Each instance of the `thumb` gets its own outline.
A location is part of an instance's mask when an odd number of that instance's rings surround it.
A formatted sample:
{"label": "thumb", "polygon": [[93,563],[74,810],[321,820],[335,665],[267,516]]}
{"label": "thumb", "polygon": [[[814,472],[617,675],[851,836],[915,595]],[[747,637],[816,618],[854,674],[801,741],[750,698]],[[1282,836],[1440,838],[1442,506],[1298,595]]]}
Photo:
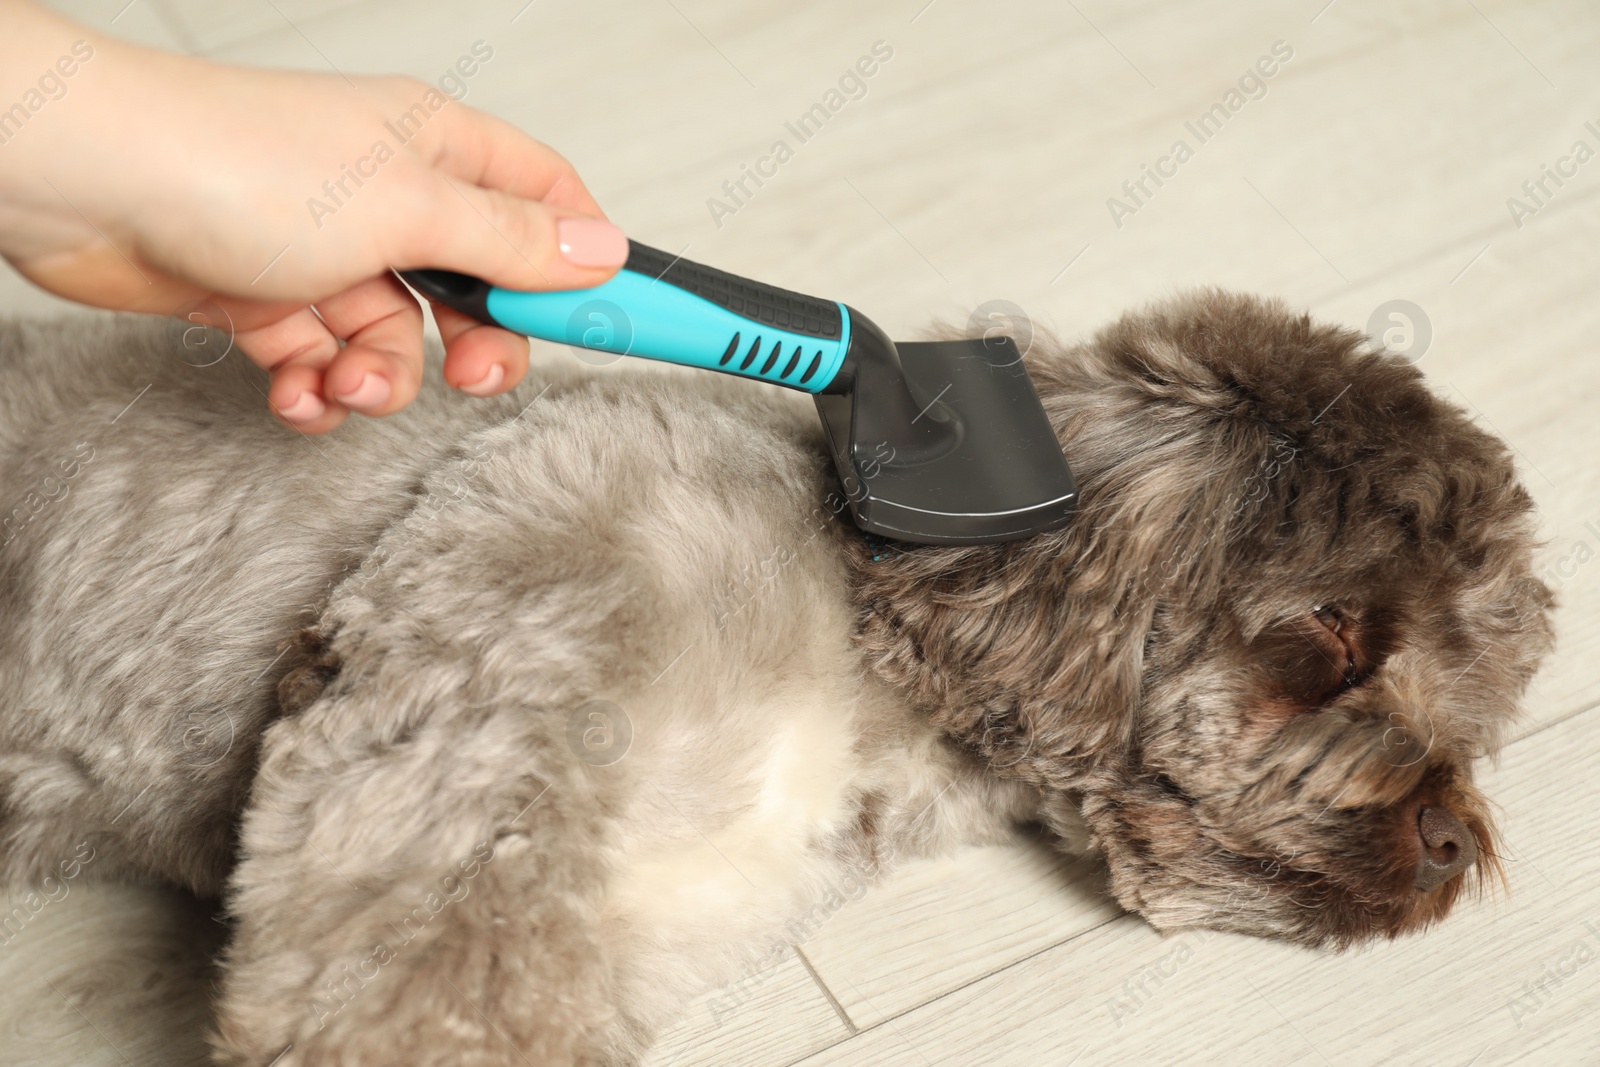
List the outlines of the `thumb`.
{"label": "thumb", "polygon": [[609,221],[494,189],[487,189],[439,175],[433,208],[401,254],[402,262],[396,269],[441,268],[473,275],[501,288],[532,290],[587,288],[603,283],[623,265],[628,255],[628,240],[622,230]]}

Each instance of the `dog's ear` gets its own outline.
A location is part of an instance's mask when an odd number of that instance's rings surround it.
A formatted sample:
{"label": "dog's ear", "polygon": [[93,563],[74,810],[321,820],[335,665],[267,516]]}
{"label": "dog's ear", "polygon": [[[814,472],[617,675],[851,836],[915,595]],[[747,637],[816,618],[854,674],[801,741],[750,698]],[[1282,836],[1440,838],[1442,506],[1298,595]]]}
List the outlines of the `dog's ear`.
{"label": "dog's ear", "polygon": [[[1209,541],[1227,536],[1217,519],[1250,507],[1245,490],[1253,458],[1270,448],[1266,430],[1220,436],[1193,405],[1151,405],[1139,389],[1069,371],[1065,353],[1037,355],[1032,374],[1080,486],[1079,510],[1065,530],[1018,542],[978,546],[886,546],[846,534],[845,543],[858,603],[858,641],[879,676],[904,690],[946,730],[1002,772],[1058,787],[1077,777],[1085,759],[1096,758],[1127,744],[1140,689],[1144,650],[1163,591],[1180,582],[1190,594],[1220,582],[1219,553],[1206,551]],[[1209,450],[1204,477],[1194,477],[1197,449]]]}
{"label": "dog's ear", "polygon": [[[1205,290],[1158,308],[1126,316],[1086,344],[1065,348],[1039,335],[1027,356],[1029,371],[1080,487],[1079,509],[1066,529],[1020,542],[991,546],[886,548],[846,537],[860,615],[858,639],[881,677],[906,690],[950,732],[1001,770],[1057,786],[1078,777],[1084,758],[1113,752],[1131,739],[1147,641],[1168,593],[1191,603],[1214,602],[1237,567],[1228,550],[1242,529],[1283,508],[1292,480],[1280,477],[1296,457],[1284,427],[1308,426],[1349,388],[1345,362],[1363,340],[1349,330],[1319,326],[1272,303]],[[1416,369],[1396,366],[1390,375],[1415,389]]]}
{"label": "dog's ear", "polygon": [[1080,760],[1098,756],[1128,741],[1143,668],[1142,653],[1162,587],[1197,570],[1204,525],[1191,519],[1207,510],[1211,486],[1175,484],[1159,449],[1134,449],[1098,475],[1080,476],[1081,508],[1069,529],[1022,542],[982,546],[910,546],[889,550],[856,537],[848,547],[859,606],[857,641],[882,679],[903,689],[945,729],[1001,771],[1049,785],[1066,785]]}

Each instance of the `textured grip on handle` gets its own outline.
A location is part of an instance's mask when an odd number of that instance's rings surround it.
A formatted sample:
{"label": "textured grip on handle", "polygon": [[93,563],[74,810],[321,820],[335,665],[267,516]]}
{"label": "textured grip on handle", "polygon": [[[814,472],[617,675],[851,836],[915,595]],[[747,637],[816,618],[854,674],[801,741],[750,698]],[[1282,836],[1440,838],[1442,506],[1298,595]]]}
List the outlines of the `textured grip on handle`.
{"label": "textured grip on handle", "polygon": [[717,305],[756,324],[827,340],[841,339],[843,323],[839,304],[762,283],[686,260],[630,240],[630,253],[624,268],[665,282]]}
{"label": "textured grip on handle", "polygon": [[494,288],[471,276],[440,270],[406,271],[401,276],[429,298],[484,321],[530,336],[585,348],[641,357],[740,375],[811,393],[823,392],[836,378],[850,348],[851,320],[843,305],[766,285],[674,257],[630,241],[630,257],[622,270],[604,284],[588,289],[532,292]]}

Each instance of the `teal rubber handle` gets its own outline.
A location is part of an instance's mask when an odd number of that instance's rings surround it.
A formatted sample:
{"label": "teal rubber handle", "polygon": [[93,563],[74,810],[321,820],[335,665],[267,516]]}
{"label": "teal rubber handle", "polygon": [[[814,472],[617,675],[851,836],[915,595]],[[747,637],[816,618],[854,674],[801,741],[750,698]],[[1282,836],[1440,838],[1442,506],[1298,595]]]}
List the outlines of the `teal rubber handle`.
{"label": "teal rubber handle", "polygon": [[835,380],[850,345],[850,312],[844,305],[783,290],[709,268],[631,242],[627,265],[604,284],[583,290],[520,291],[497,288],[469,276],[442,271],[408,271],[401,276],[427,296],[486,321],[524,335],[585,348],[740,375],[811,393],[822,392]]}

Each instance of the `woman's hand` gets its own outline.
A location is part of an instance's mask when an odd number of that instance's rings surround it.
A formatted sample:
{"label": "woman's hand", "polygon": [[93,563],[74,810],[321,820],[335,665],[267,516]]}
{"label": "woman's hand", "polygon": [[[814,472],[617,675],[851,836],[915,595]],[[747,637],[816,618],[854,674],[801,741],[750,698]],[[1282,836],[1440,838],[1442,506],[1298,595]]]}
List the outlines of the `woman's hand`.
{"label": "woman's hand", "polygon": [[[0,122],[0,253],[35,284],[69,299],[108,308],[167,314],[200,299],[211,299],[231,317],[240,349],[271,373],[270,405],[280,418],[307,432],[326,432],[353,410],[374,416],[394,412],[414,398],[422,372],[422,309],[391,270],[435,266],[472,273],[504,288],[582,288],[604,282],[627,258],[626,238],[604,216],[570,165],[557,154],[509,125],[451,99],[434,86],[404,77],[351,77],[238,68],[104,39],[32,4],[0,0],[9,40],[0,44],[0,110],[20,100],[26,116]],[[435,316],[446,344],[446,382],[475,395],[491,395],[516,385],[527,369],[527,340],[436,305]]]}

